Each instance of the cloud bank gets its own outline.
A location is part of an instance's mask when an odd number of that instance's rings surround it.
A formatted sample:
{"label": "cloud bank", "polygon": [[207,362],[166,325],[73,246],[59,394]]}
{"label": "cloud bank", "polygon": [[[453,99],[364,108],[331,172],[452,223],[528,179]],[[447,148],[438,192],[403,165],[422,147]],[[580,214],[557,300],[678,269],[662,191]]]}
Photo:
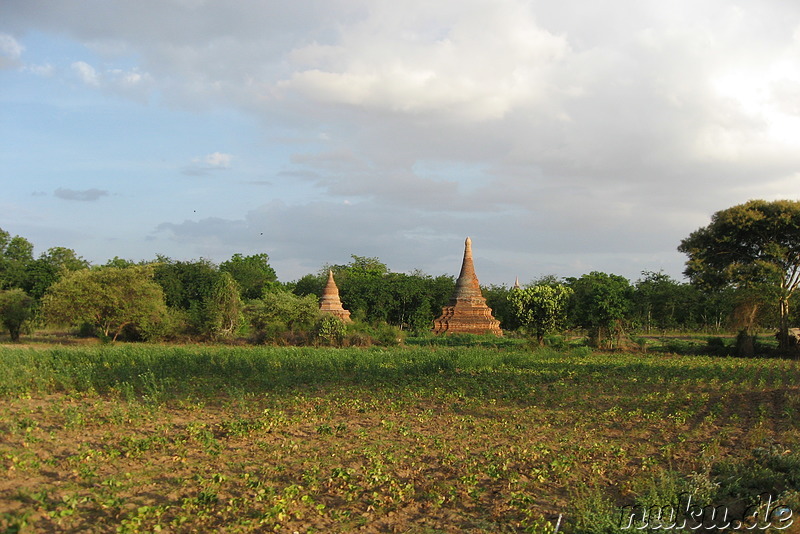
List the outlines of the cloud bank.
{"label": "cloud bank", "polygon": [[[391,267],[458,270],[438,258],[443,247],[453,241],[455,258],[466,234],[485,246],[489,278],[498,281],[552,272],[572,275],[595,268],[635,276],[638,271],[664,268],[677,275],[683,261],[675,251],[680,239],[707,221],[712,212],[752,198],[796,198],[800,175],[800,5],[773,0],[744,4],[727,0],[662,2],[654,0],[610,2],[500,0],[420,1],[357,0],[214,3],[182,0],[158,1],[87,0],[79,10],[69,1],[8,0],[0,27],[0,67],[25,61],[25,39],[33,31],[64,34],[93,52],[94,60],[75,58],[68,66],[75,79],[97,90],[193,113],[232,108],[257,120],[267,128],[283,130],[283,171],[267,177],[273,193],[259,206],[250,206],[238,216],[162,222],[156,232],[193,245],[197,253],[221,255],[266,249],[291,277],[351,253],[384,256]],[[198,176],[224,170],[235,174],[229,153],[213,152],[182,167],[183,175]],[[95,201],[103,192],[59,190],[58,197]],[[288,194],[300,188],[314,192],[304,200]],[[408,254],[395,253],[401,242]]]}

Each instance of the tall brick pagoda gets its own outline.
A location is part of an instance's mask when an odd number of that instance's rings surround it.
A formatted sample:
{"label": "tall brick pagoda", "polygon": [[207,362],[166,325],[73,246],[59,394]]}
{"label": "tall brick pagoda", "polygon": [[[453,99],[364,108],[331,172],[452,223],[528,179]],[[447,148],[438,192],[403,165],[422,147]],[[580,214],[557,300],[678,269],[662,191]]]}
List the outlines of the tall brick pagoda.
{"label": "tall brick pagoda", "polygon": [[320,301],[320,311],[327,313],[331,313],[345,322],[351,322],[350,311],[344,309],[341,302],[338,288],[335,283],[332,270],[329,270],[329,276]]}
{"label": "tall brick pagoda", "polygon": [[465,250],[460,274],[457,280],[454,294],[450,301],[448,306],[443,307],[442,315],[434,321],[434,334],[455,333],[465,333],[480,334],[491,333],[499,336],[503,335],[498,322],[492,315],[492,310],[486,305],[486,301],[481,292],[478,279],[475,273],[472,255],[471,239],[467,237],[465,244]]}

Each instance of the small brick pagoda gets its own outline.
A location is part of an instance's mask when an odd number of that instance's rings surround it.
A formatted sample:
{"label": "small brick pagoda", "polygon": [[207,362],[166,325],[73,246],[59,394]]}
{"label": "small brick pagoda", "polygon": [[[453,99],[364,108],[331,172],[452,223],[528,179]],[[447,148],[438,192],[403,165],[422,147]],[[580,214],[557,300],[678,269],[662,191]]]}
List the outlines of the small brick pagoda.
{"label": "small brick pagoda", "polygon": [[448,306],[443,307],[442,315],[434,321],[434,334],[455,333],[465,333],[480,334],[491,333],[499,336],[503,335],[498,322],[492,315],[492,310],[486,305],[486,301],[481,292],[478,279],[475,273],[472,255],[471,240],[467,236],[461,271],[456,283],[456,288]]}
{"label": "small brick pagoda", "polygon": [[344,322],[351,322],[350,311],[343,308],[340,298],[338,288],[335,283],[332,270],[329,270],[329,276],[320,301],[320,311],[333,314]]}

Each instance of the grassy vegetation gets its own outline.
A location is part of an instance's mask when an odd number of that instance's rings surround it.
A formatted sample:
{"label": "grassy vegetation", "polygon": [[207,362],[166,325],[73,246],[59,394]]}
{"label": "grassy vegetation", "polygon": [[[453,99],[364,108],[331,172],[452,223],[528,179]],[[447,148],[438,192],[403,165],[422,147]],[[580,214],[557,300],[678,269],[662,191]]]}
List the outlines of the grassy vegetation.
{"label": "grassy vegetation", "polygon": [[724,505],[739,515],[765,491],[794,510],[800,510],[800,394],[800,362],[793,360],[719,358],[652,353],[595,353],[585,348],[531,351],[509,345],[504,348],[431,346],[385,349],[245,348],[197,346],[112,345],[78,348],[0,347],[0,471],[0,529],[9,532],[264,532],[350,532],[355,530],[414,532],[618,532],[622,506],[665,506],[691,495],[694,503]]}

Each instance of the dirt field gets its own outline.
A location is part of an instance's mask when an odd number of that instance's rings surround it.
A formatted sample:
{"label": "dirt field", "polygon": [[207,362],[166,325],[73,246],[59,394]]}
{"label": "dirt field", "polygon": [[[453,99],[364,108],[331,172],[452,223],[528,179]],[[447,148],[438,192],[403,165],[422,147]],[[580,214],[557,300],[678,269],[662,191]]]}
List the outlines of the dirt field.
{"label": "dirt field", "polygon": [[[0,526],[8,532],[509,532],[578,532],[613,532],[620,506],[636,503],[666,505],[687,490],[707,504],[727,504],[734,514],[763,490],[795,507],[800,474],[798,421],[800,368],[796,362],[627,355],[583,355],[517,355],[513,361],[485,367],[438,369],[401,381],[376,372],[402,355],[379,355],[374,379],[355,378],[347,373],[299,385],[254,391],[243,383],[217,384],[206,394],[190,385],[170,392],[155,374],[140,373],[138,382],[121,382],[112,389],[8,392],[0,400]],[[484,351],[487,358],[509,358],[500,351]],[[208,380],[188,373],[185,380]]]}

